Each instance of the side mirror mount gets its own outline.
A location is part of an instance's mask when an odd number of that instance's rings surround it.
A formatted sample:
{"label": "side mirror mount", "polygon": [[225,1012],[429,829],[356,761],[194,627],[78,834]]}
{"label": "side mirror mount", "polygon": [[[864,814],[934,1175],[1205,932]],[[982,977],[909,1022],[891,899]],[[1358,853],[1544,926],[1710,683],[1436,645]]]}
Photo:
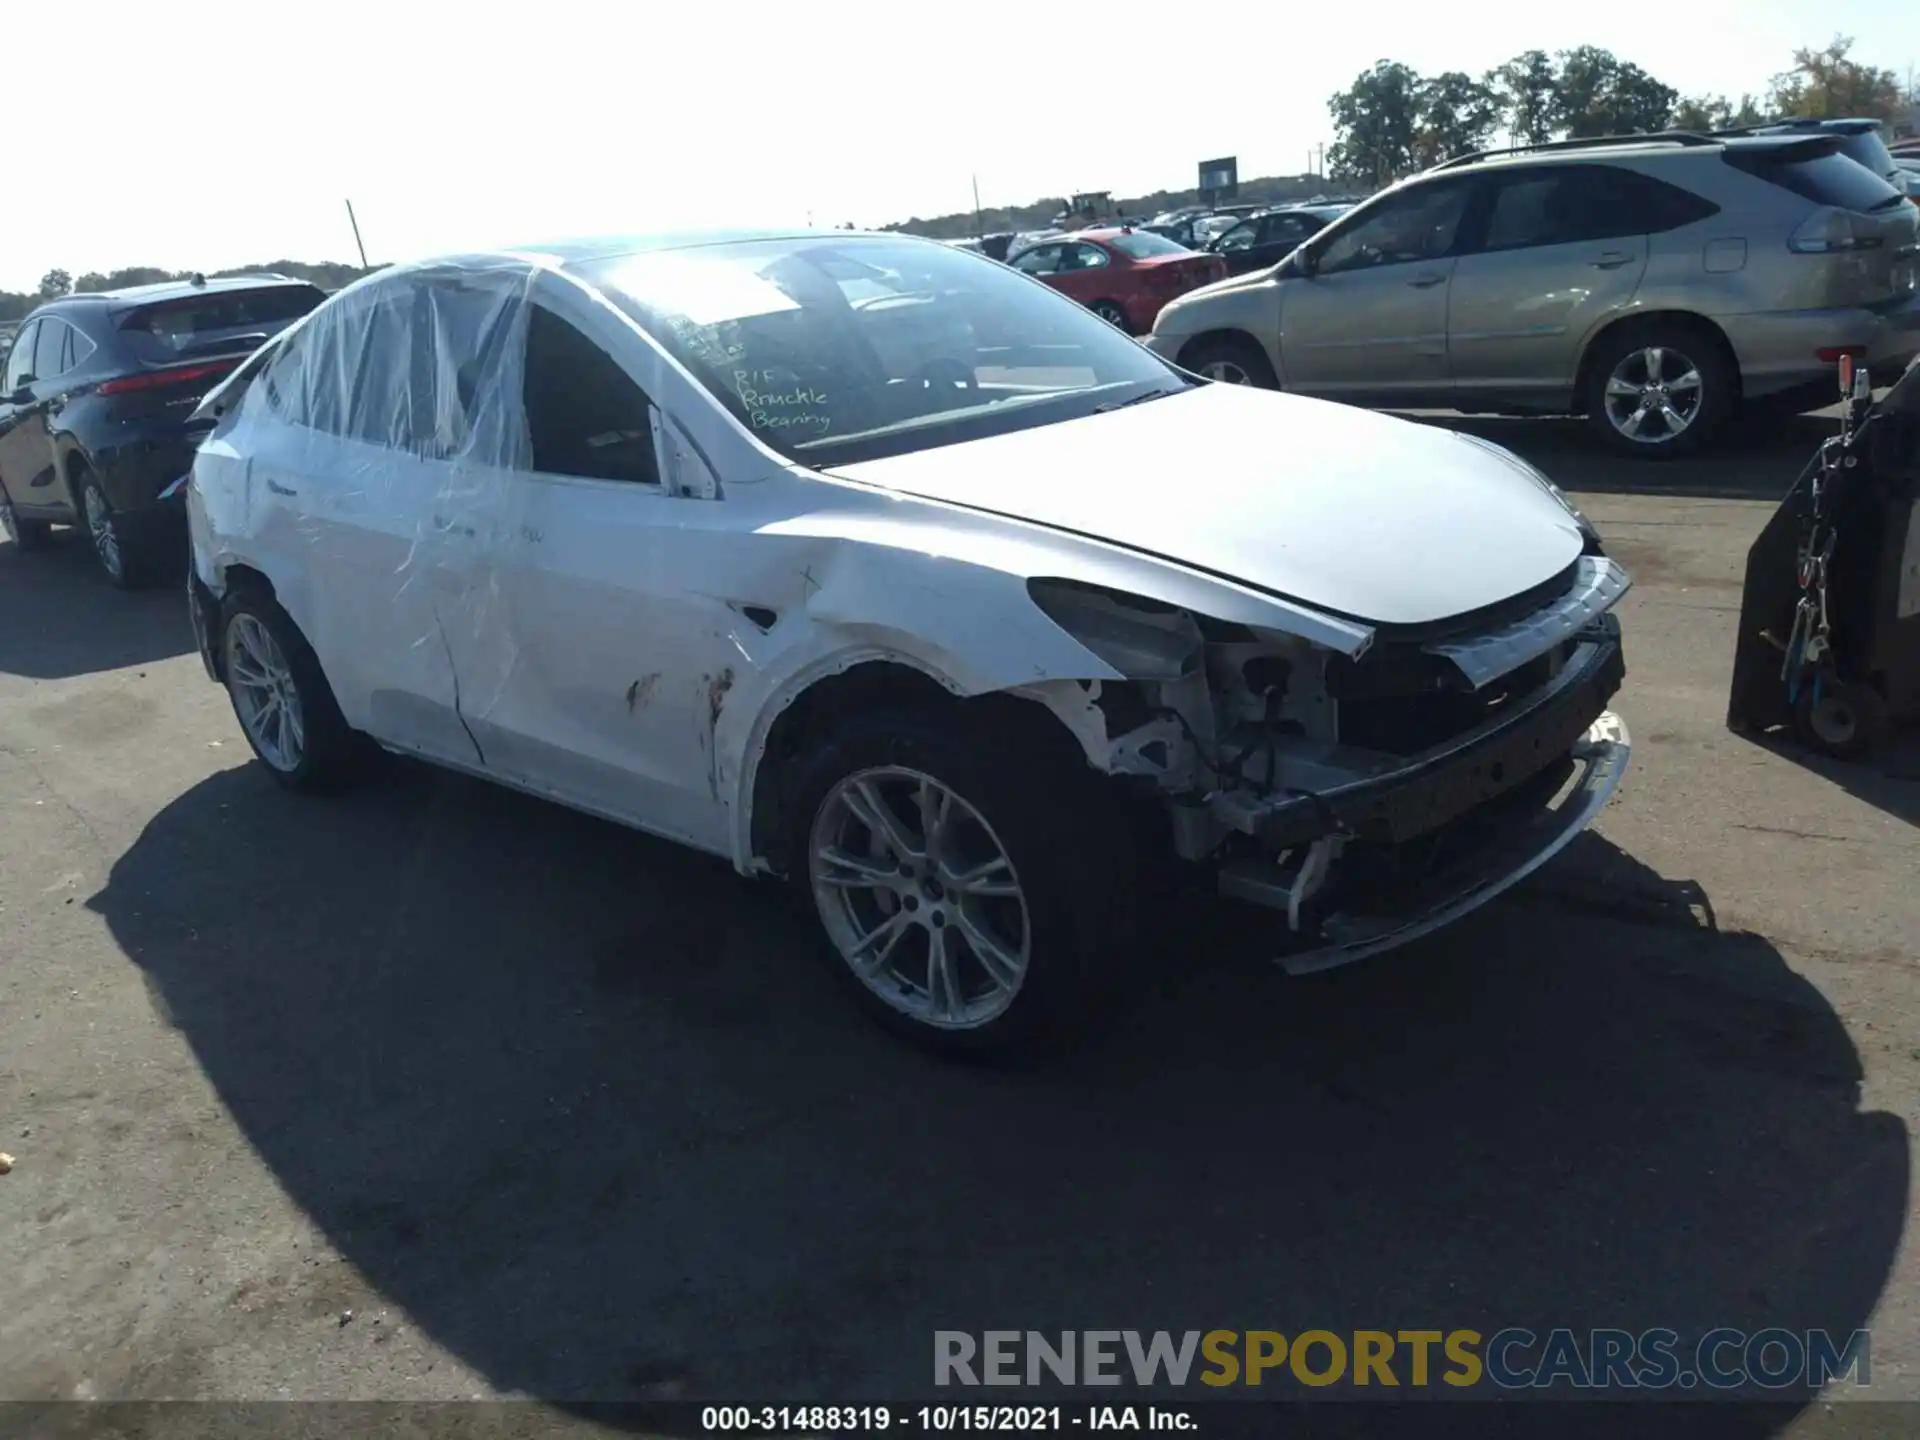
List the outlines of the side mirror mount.
{"label": "side mirror mount", "polygon": [[30,404],[34,398],[30,388],[36,379],[31,375],[24,375],[17,389],[5,396],[5,402],[16,406]]}

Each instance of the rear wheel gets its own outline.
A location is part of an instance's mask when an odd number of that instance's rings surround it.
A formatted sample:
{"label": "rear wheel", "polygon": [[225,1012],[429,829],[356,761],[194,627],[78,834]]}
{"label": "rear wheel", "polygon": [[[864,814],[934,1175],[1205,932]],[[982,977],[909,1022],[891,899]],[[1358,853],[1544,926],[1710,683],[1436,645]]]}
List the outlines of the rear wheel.
{"label": "rear wheel", "polygon": [[1124,310],[1118,303],[1108,300],[1095,301],[1089,308],[1093,313],[1114,326],[1130,333],[1131,327]]}
{"label": "rear wheel", "polygon": [[0,489],[0,530],[19,550],[28,551],[39,549],[48,542],[51,527],[48,522],[36,520],[25,520],[18,516],[4,491]]}
{"label": "rear wheel", "polygon": [[225,679],[235,714],[253,751],[278,782],[295,790],[322,790],[336,787],[349,777],[357,751],[355,735],[343,718],[316,656],[283,608],[259,588],[238,585],[229,592],[222,608],[220,644]]}
{"label": "rear wheel", "polygon": [[154,583],[161,568],[158,546],[112,506],[98,480],[83,467],[76,474],[74,484],[75,500],[97,562],[110,582],[121,589],[143,588]]}
{"label": "rear wheel", "polygon": [[1657,321],[1623,327],[1602,339],[1590,362],[1584,402],[1589,422],[1609,445],[1621,452],[1650,460],[1697,452],[1710,441],[1732,411],[1738,398],[1737,372],[1718,340],[1696,326]]}
{"label": "rear wheel", "polygon": [[1278,380],[1271,363],[1259,346],[1249,339],[1229,336],[1221,336],[1202,340],[1183,355],[1181,362],[1185,369],[1217,383],[1250,385],[1277,390]]}

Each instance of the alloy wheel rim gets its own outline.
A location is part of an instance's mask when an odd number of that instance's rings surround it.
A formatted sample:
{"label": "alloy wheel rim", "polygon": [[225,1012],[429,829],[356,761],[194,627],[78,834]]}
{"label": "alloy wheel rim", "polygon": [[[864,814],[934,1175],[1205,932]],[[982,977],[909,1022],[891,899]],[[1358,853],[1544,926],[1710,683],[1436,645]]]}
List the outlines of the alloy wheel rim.
{"label": "alloy wheel rim", "polygon": [[1010,856],[990,825],[972,805],[936,778],[909,767],[868,768],[843,778],[822,801],[811,829],[808,864],[817,909],[829,937],[855,977],[891,1008],[920,1023],[944,1030],[973,1030],[1003,1015],[1026,982],[1033,930],[1026,900]]}
{"label": "alloy wheel rim", "polygon": [[1125,315],[1117,306],[1104,302],[1094,308],[1094,313],[1109,323],[1118,327],[1123,327],[1125,323]]}
{"label": "alloy wheel rim", "polygon": [[89,532],[98,557],[111,576],[118,577],[122,574],[123,559],[112,516],[97,486],[89,484],[85,487],[83,500]]}
{"label": "alloy wheel rim", "polygon": [[251,614],[236,615],[226,629],[226,672],[237,715],[264,761],[285,774],[296,770],[304,757],[304,720],[297,686],[278,642],[264,624]]}
{"label": "alloy wheel rim", "polygon": [[1200,372],[1203,377],[1217,382],[1240,385],[1250,384],[1250,378],[1244,368],[1236,363],[1228,360],[1215,360],[1203,366]]}
{"label": "alloy wheel rim", "polygon": [[1670,443],[1690,428],[1699,415],[1705,396],[1704,383],[1696,365],[1683,353],[1670,347],[1650,346],[1623,355],[1608,378],[1604,399],[1608,419],[1616,432],[1635,443],[1653,445]]}

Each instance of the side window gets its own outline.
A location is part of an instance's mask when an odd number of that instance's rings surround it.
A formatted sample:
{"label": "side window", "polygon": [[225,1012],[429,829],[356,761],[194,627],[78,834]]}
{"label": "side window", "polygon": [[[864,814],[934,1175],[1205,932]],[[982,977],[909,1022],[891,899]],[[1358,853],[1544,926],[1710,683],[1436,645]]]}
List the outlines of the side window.
{"label": "side window", "polygon": [[340,408],[332,399],[330,379],[339,369],[338,359],[331,354],[334,338],[330,315],[321,315],[283,343],[264,371],[257,387],[268,409],[284,423],[314,429],[329,429]]}
{"label": "side window", "polygon": [[1598,167],[1601,186],[1613,193],[1612,203],[1632,228],[1624,233],[1657,234],[1708,219],[1719,212],[1719,206],[1689,191],[1638,172],[1610,167]]}
{"label": "side window", "polygon": [[534,472],[657,485],[659,481],[649,399],[606,351],[566,320],[537,303],[531,307],[527,334],[524,402]]}
{"label": "side window", "polygon": [[1568,231],[1570,188],[1566,170],[1507,176],[1496,189],[1482,250],[1497,251],[1553,245],[1583,238]]}
{"label": "side window", "polygon": [[1452,253],[1471,188],[1467,183],[1424,183],[1384,201],[1351,224],[1343,225],[1319,250],[1317,272],[1327,274],[1436,259]]}
{"label": "side window", "polygon": [[10,395],[24,383],[27,376],[32,374],[32,360],[37,333],[41,322],[33,320],[17,333],[8,360],[4,382],[5,393]]}
{"label": "side window", "polygon": [[1247,250],[1253,248],[1258,238],[1259,230],[1257,222],[1242,222],[1226,232],[1217,242],[1215,247],[1218,251],[1227,252]]}
{"label": "side window", "polygon": [[40,323],[32,372],[38,382],[47,382],[63,374],[66,367],[62,359],[66,346],[66,338],[70,328],[65,322],[47,316]]}
{"label": "side window", "polygon": [[1109,257],[1104,249],[1095,245],[1084,243],[1077,243],[1067,248],[1062,268],[1066,270],[1079,270],[1105,267],[1109,264]]}
{"label": "side window", "polygon": [[1607,166],[1589,165],[1526,171],[1503,178],[1495,195],[1482,248],[1494,251],[1586,242],[1658,233],[1717,214],[1717,207],[1685,191],[1638,173]]}
{"label": "side window", "polygon": [[1297,215],[1280,215],[1267,217],[1263,220],[1260,241],[1261,245],[1297,244],[1308,236],[1311,228]]}
{"label": "side window", "polygon": [[1058,245],[1044,245],[1028,251],[1017,257],[1013,263],[1015,268],[1032,275],[1044,275],[1056,273],[1062,268],[1061,261],[1062,247]]}

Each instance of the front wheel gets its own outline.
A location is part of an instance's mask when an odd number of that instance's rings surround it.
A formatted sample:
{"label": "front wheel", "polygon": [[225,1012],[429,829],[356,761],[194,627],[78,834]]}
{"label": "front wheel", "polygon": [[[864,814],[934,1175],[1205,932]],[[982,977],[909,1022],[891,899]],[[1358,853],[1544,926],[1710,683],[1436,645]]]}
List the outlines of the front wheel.
{"label": "front wheel", "polygon": [[1062,1021],[1082,1019],[1093,988],[1091,974],[1121,872],[1086,786],[1070,774],[1044,777],[1030,747],[984,743],[978,731],[934,713],[866,717],[826,742],[808,761],[794,788],[792,872],[815,912],[839,975],[878,1020],[916,1043],[941,1051],[982,1051],[1025,1042]]}
{"label": "front wheel", "polygon": [[250,587],[231,589],[222,608],[220,641],[223,672],[233,709],[252,750],[279,783],[296,790],[330,790],[348,778],[355,752],[353,731],[347,726],[317,659],[292,620],[272,598]]}

